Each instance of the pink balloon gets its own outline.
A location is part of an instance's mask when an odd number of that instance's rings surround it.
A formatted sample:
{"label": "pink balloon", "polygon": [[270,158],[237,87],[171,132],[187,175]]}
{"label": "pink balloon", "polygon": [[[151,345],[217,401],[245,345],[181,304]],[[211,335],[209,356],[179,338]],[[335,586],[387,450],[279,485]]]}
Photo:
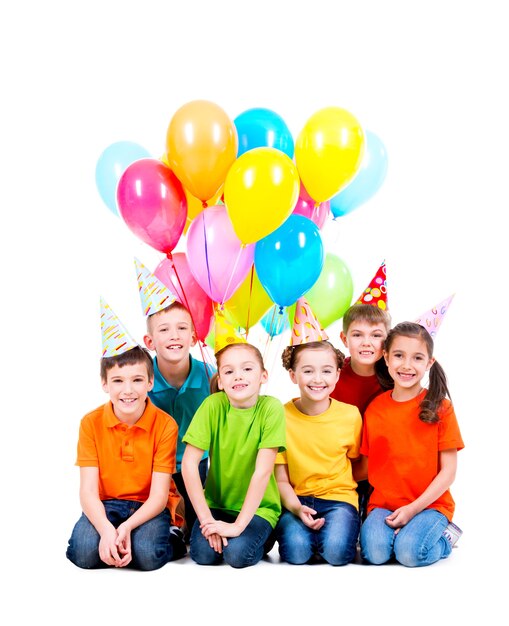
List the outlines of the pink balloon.
{"label": "pink balloon", "polygon": [[187,257],[190,269],[198,283],[214,302],[222,304],[231,297],[243,281],[253,264],[254,258],[254,244],[243,244],[235,233],[225,206],[214,205],[206,208],[197,215],[189,227],[187,234]]}
{"label": "pink balloon", "polygon": [[155,158],[144,158],[134,162],[126,168],[119,180],[117,188],[117,202],[121,216],[133,233],[153,248],[167,254],[173,250],[182,235],[187,217],[187,200],[181,183],[169,167]]}
{"label": "pink balloon", "polygon": [[293,211],[293,214],[300,214],[312,220],[319,228],[323,227],[330,212],[330,202],[328,201],[322,202],[315,206],[315,200],[311,199],[302,185],[301,186],[301,191],[296,205]]}
{"label": "pink balloon", "polygon": [[171,258],[167,258],[161,261],[154,271],[155,276],[161,280],[176,297],[179,302],[189,309],[199,341],[204,342],[211,328],[214,314],[213,302],[196,281],[190,270],[185,253],[180,252],[171,255]]}

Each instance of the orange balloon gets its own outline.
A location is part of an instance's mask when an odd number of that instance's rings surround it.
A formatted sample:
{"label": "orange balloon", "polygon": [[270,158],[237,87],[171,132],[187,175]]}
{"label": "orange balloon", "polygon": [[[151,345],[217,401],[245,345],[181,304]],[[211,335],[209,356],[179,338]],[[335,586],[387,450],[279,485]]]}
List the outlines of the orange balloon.
{"label": "orange balloon", "polygon": [[259,279],[253,265],[253,267],[239,287],[234,293],[231,298],[224,303],[224,313],[229,322],[236,326],[246,329],[252,328],[274,304],[263,287]]}
{"label": "orange balloon", "polygon": [[176,111],[168,126],[166,140],[166,157],[171,168],[187,190],[195,197],[202,201],[208,201],[218,192],[226,177],[227,172],[237,156],[238,140],[236,128],[233,122],[222,108],[212,102],[203,99],[189,102]]}

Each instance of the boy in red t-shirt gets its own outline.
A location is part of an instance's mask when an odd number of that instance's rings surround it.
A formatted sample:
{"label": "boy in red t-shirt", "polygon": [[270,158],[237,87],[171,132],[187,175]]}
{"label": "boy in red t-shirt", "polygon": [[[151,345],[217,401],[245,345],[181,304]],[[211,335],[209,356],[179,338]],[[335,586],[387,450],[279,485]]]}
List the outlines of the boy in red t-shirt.
{"label": "boy in red t-shirt", "polygon": [[[378,395],[388,388],[392,382],[388,376],[383,354],[383,345],[391,326],[391,317],[387,310],[371,304],[356,303],[349,308],[343,317],[343,329],[340,335],[342,341],[349,352],[350,356],[346,358],[337,383],[331,397],[338,401],[357,406],[362,416],[370,402]],[[362,520],[366,518],[366,509],[370,488],[367,480],[359,480],[357,489],[359,496],[359,509]]]}

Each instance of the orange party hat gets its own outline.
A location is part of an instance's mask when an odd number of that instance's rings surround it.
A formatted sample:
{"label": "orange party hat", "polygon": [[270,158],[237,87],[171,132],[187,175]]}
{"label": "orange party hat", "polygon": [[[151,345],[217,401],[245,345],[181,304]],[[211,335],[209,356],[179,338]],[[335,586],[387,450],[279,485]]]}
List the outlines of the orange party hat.
{"label": "orange party hat", "polygon": [[367,287],[359,297],[356,303],[367,304],[377,306],[384,310],[388,310],[386,277],[386,268],[385,261],[383,261],[375,275]]}
{"label": "orange party hat", "polygon": [[291,341],[292,346],[318,341],[327,340],[329,335],[322,329],[320,324],[313,312],[306,298],[302,297],[297,300],[296,305],[292,330]]}

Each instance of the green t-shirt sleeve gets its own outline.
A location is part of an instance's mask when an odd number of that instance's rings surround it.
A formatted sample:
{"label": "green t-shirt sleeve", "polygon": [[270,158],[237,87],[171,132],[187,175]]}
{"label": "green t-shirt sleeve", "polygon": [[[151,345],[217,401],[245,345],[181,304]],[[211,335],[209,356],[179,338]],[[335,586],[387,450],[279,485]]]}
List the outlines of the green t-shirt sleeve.
{"label": "green t-shirt sleeve", "polygon": [[263,412],[264,424],[262,436],[259,444],[258,449],[267,448],[277,448],[280,453],[286,450],[286,431],[284,407],[280,400],[271,396],[265,396],[261,398],[262,402],[261,408]]}

